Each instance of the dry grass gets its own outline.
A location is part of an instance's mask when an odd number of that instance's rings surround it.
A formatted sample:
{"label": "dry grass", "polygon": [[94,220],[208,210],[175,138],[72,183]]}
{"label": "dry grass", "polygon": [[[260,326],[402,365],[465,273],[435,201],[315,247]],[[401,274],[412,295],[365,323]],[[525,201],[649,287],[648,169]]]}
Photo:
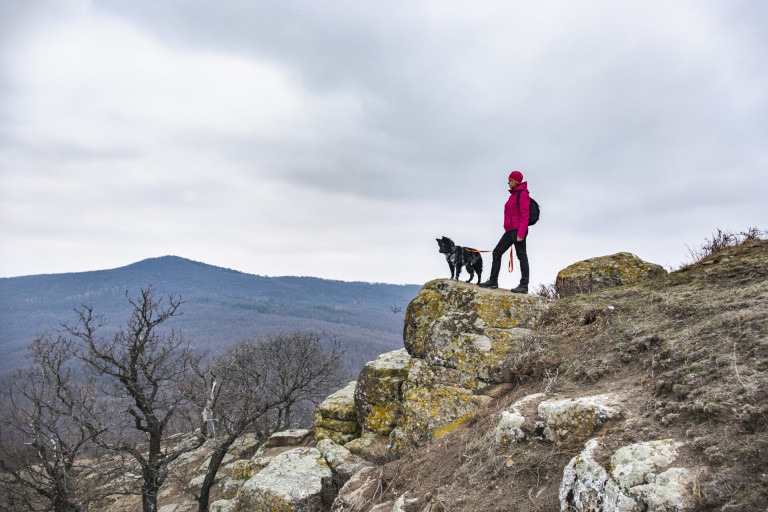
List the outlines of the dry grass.
{"label": "dry grass", "polygon": [[557,495],[564,465],[583,447],[583,441],[554,445],[536,441],[520,444],[502,455],[495,451],[493,436],[499,411],[523,396],[544,390],[566,397],[612,392],[624,395],[625,418],[600,432],[605,439],[600,457],[607,460],[613,450],[629,443],[669,437],[685,442],[680,462],[699,471],[692,491],[700,510],[766,510],[768,501],[768,451],[768,241],[747,236],[737,244],[722,248],[670,275],[633,286],[614,288],[554,301],[540,325],[514,362],[520,378],[518,387],[461,428],[385,467],[386,484],[381,501],[391,501],[406,492],[420,499],[419,506],[434,511],[559,510]]}

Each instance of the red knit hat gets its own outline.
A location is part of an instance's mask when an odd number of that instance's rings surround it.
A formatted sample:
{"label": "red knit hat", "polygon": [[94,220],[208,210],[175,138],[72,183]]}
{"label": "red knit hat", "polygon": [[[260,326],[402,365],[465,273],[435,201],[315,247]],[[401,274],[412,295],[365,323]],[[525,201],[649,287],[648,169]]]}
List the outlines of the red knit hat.
{"label": "red knit hat", "polygon": [[511,172],[509,176],[509,179],[513,180],[518,183],[522,183],[523,181],[523,174],[519,171],[515,171]]}

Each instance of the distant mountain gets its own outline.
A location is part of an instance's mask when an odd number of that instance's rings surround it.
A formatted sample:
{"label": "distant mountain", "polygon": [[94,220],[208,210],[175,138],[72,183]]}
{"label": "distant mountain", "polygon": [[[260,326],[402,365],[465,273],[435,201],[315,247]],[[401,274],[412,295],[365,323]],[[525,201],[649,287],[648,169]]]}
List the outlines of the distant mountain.
{"label": "distant mountain", "polygon": [[267,277],[243,273],[174,256],[146,259],[121,268],[88,272],[0,278],[0,374],[25,364],[26,347],[31,340],[43,333],[56,331],[63,322],[74,322],[74,309],[84,304],[93,304],[94,313],[104,316],[104,333],[125,325],[131,311],[126,296],[137,297],[141,288],[151,284],[159,295],[180,295],[185,302],[180,309],[183,315],[168,322],[168,327],[176,328],[198,348],[215,351],[240,339],[279,331],[301,329],[321,331],[338,338],[347,350],[346,361],[352,375],[356,375],[365,363],[384,352],[402,347],[402,331],[405,308],[421,286],[338,281],[307,277]]}

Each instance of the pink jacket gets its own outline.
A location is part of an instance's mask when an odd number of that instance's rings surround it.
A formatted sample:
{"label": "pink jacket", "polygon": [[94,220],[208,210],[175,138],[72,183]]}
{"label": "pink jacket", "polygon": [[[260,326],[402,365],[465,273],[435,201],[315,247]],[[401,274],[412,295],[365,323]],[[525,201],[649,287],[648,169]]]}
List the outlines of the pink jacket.
{"label": "pink jacket", "polygon": [[527,186],[527,182],[523,182],[514,189],[510,191],[510,196],[505,205],[504,212],[504,228],[506,232],[514,229],[518,230],[517,236],[521,238],[525,238],[528,228],[530,201],[530,195]]}

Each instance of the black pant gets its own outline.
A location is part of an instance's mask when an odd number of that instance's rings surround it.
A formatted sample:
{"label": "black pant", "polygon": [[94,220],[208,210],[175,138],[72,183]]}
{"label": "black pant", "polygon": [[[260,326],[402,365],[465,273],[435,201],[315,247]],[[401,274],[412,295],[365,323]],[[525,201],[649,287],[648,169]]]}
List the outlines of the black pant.
{"label": "black pant", "polygon": [[501,265],[501,259],[504,253],[514,245],[515,251],[520,264],[521,276],[520,285],[528,285],[529,281],[529,264],[527,255],[526,244],[527,235],[522,241],[517,242],[517,228],[504,233],[492,253],[493,259],[490,278],[491,281],[497,281]]}

